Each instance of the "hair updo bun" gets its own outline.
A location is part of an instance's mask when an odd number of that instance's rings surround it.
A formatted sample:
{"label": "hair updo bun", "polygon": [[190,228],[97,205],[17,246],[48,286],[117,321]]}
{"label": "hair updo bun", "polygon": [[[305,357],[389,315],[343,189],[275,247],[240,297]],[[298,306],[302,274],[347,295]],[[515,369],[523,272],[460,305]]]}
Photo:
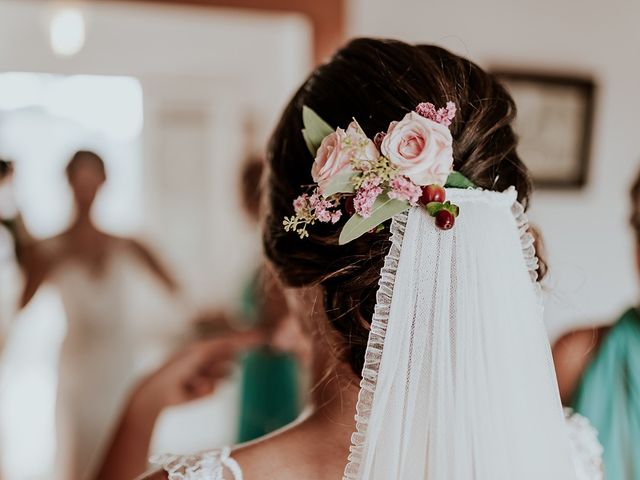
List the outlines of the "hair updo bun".
{"label": "hair updo bun", "polygon": [[302,105],[308,105],[333,127],[346,127],[354,116],[370,139],[379,131],[386,131],[390,122],[401,118],[419,103],[427,101],[442,106],[448,101],[456,102],[459,111],[450,127],[454,142],[454,167],[481,188],[500,191],[515,185],[521,203],[526,206],[531,187],[527,171],[516,151],[517,140],[511,127],[516,111],[512,98],[495,78],[470,61],[436,46],[411,45],[396,40],[354,39],[334,55],[330,62],[317,68],[302,85],[286,108],[269,144],[266,210],[263,240],[266,253],[285,285],[296,287],[320,284],[324,293],[324,305],[331,325],[343,338],[344,351],[340,353],[357,375],[361,374],[381,267],[390,246],[388,229],[365,235],[346,245],[338,246],[338,236],[344,220],[335,225],[316,223],[305,240],[283,230],[282,219],[292,213],[292,201],[299,195],[301,186],[313,183],[310,172],[313,161],[302,136]]}

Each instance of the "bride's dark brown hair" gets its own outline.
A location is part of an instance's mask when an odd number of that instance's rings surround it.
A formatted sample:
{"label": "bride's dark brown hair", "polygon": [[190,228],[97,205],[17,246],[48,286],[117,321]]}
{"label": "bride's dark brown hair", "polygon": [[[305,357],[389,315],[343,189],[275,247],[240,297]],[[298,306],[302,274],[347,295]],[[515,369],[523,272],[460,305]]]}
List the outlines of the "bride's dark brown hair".
{"label": "bride's dark brown hair", "polygon": [[331,324],[344,340],[341,354],[357,375],[361,373],[380,271],[389,246],[389,230],[367,234],[344,246],[338,246],[338,236],[344,220],[336,225],[317,224],[309,229],[310,237],[302,240],[296,234],[284,232],[282,218],[293,213],[292,202],[301,192],[301,186],[313,183],[310,172],[313,160],[302,137],[302,106],[307,105],[334,127],[346,127],[354,117],[371,139],[377,132],[386,131],[390,122],[401,119],[420,102],[430,102],[439,107],[452,100],[459,108],[451,127],[454,144],[454,168],[484,189],[501,191],[511,186],[516,187],[520,201],[526,206],[531,187],[527,171],[516,151],[517,141],[511,126],[516,110],[512,98],[495,78],[470,61],[439,47],[428,45],[411,45],[397,41],[362,38],[351,41],[326,64],[316,69],[302,85],[286,108],[272,136],[268,152],[266,214],[263,237],[266,254],[286,286],[299,287],[320,284],[324,293],[324,308]]}

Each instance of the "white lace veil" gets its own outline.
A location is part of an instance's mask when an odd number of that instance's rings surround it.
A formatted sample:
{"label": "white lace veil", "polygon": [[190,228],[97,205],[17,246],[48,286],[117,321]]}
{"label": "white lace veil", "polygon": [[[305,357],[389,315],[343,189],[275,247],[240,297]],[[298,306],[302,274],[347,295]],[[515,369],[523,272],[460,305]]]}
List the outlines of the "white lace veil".
{"label": "white lace veil", "polygon": [[367,349],[356,418],[357,426],[344,480],[573,480],[575,476],[547,335],[542,320],[542,309],[536,273],[537,261],[523,208],[517,201],[514,188],[505,192],[447,189],[447,199],[460,206],[460,214],[452,230],[439,230],[424,209],[415,207],[392,220],[392,246],[385,260]]}

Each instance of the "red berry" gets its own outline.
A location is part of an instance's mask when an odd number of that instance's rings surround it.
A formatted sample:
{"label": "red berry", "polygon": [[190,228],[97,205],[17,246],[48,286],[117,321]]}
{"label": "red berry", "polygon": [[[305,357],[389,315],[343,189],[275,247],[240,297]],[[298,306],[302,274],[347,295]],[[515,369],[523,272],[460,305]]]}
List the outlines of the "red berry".
{"label": "red berry", "polygon": [[349,196],[345,201],[344,207],[347,214],[350,215],[355,215],[354,198],[353,196]]}
{"label": "red berry", "polygon": [[441,210],[436,214],[435,218],[435,222],[438,228],[443,230],[447,230],[451,229],[454,225],[455,221],[455,217],[450,211],[446,210]]}
{"label": "red berry", "polygon": [[437,202],[441,203],[445,201],[446,194],[444,188],[441,186],[436,184],[432,184],[426,186],[422,188],[422,194],[420,198],[421,203],[425,205],[432,202]]}

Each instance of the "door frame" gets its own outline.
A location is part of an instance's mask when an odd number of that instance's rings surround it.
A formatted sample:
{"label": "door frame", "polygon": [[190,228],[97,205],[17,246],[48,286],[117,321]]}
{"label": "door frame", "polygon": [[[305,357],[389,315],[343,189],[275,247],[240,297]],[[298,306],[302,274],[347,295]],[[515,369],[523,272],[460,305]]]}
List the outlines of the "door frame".
{"label": "door frame", "polygon": [[240,9],[256,11],[288,13],[296,13],[305,16],[312,26],[314,63],[318,64],[326,60],[340,44],[344,43],[346,32],[346,0],[309,0],[305,1],[297,0],[105,0],[110,1],[148,3],[158,3],[206,7]]}

